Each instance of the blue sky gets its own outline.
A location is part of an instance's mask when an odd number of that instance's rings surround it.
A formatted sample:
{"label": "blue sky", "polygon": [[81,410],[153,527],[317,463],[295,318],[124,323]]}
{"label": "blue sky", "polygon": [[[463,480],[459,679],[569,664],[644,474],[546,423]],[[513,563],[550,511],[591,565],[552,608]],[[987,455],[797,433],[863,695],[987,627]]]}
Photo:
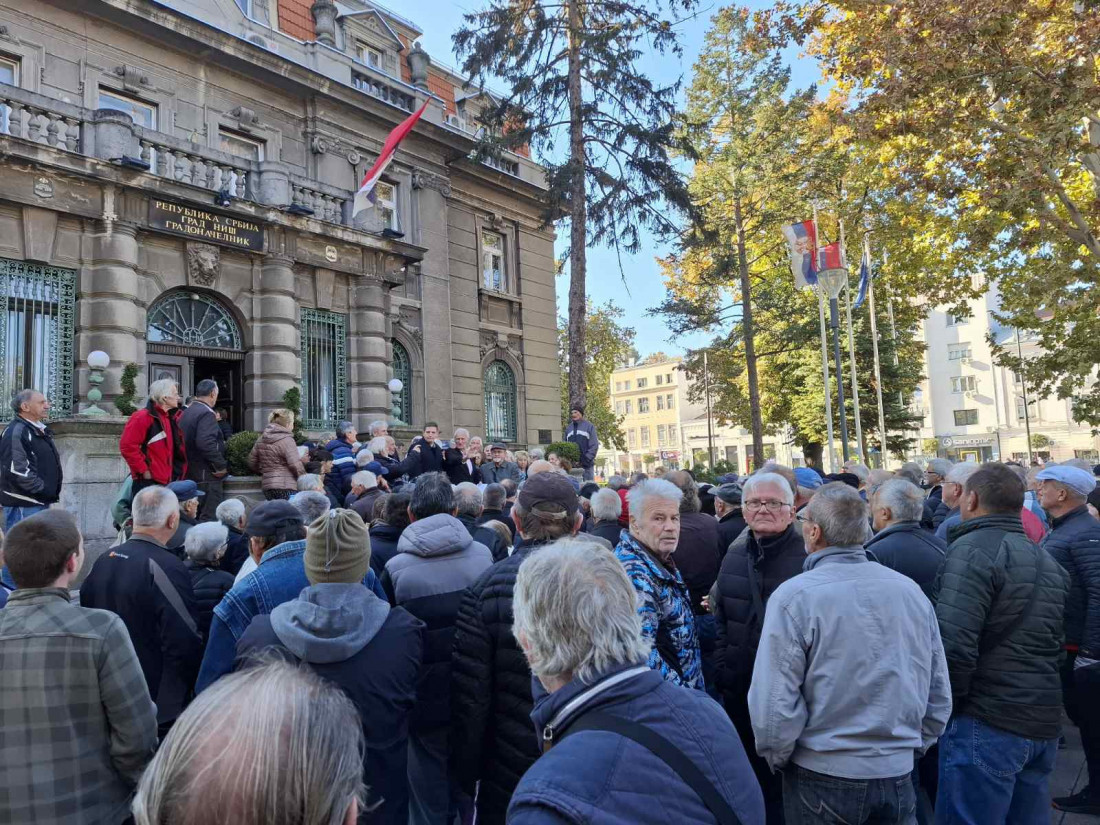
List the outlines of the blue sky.
{"label": "blue sky", "polygon": [[[646,236],[638,253],[623,259],[627,282],[624,286],[614,251],[602,248],[590,248],[587,257],[588,267],[587,288],[590,302],[601,304],[611,299],[626,311],[624,322],[637,330],[636,346],[642,356],[658,350],[677,355],[686,348],[705,344],[705,336],[682,336],[675,341],[670,340],[670,332],[660,318],[648,316],[646,311],[663,301],[665,291],[655,257],[666,254],[669,249],[657,245],[652,237]],[[451,35],[461,26],[463,13],[481,8],[481,3],[475,0],[419,0],[412,20],[425,30],[421,42],[430,55],[451,66],[458,65],[451,48]],[[685,86],[690,82],[691,68],[701,47],[710,19],[722,4],[703,1],[695,18],[682,23],[679,27],[683,49],[682,57],[654,55],[643,63],[643,69],[658,82],[671,83],[682,77]],[[792,67],[792,85],[803,88],[819,79],[815,61],[801,56],[796,48],[787,55]],[[564,315],[568,288],[568,274],[558,277],[557,290],[559,314]],[[752,8],[771,5],[760,0],[748,0],[747,5]],[[394,0],[382,1],[402,14],[402,7],[393,5]]]}

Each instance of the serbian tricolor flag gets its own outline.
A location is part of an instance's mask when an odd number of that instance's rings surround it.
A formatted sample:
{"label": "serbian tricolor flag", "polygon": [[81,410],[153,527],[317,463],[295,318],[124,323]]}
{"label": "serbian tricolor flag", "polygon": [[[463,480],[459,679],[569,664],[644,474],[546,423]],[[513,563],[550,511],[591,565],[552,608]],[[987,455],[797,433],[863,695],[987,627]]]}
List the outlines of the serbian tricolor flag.
{"label": "serbian tricolor flag", "polygon": [[843,256],[841,246],[839,242],[835,242],[825,246],[817,248],[817,264],[816,271],[819,272],[829,269],[836,269],[843,268]]}
{"label": "serbian tricolor flag", "polygon": [[369,171],[365,174],[360,187],[355,195],[353,205],[353,218],[373,206],[375,202],[374,187],[392,160],[398,146],[415,125],[428,106],[429,99],[425,101],[422,107],[408,117],[393,130],[386,139],[382,150],[378,158]]}
{"label": "serbian tricolor flag", "polygon": [[782,227],[782,231],[788,242],[791,254],[791,266],[797,288],[801,289],[813,286],[817,282],[815,258],[817,248],[816,227],[814,221],[810,220]]}

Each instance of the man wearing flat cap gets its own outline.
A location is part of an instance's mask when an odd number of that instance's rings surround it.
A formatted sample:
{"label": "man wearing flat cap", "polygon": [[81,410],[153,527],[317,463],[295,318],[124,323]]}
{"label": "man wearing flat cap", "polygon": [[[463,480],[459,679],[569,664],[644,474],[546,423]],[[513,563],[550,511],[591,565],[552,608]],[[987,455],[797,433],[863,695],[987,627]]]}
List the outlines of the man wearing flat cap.
{"label": "man wearing flat cap", "polygon": [[1063,702],[1068,716],[1080,729],[1090,783],[1075,795],[1053,799],[1054,807],[1067,812],[1100,815],[1100,702],[1096,698],[1100,693],[1100,524],[1087,510],[1087,499],[1096,487],[1096,478],[1087,471],[1074,466],[1054,465],[1043,469],[1036,475],[1038,500],[1049,519],[1050,531],[1041,545],[1069,573],[1071,584],[1065,610],[1065,638],[1066,656],[1062,668]]}
{"label": "man wearing flat cap", "polygon": [[715,514],[718,520],[720,555],[724,556],[731,543],[741,534],[747,525],[742,510],[742,488],[739,482],[732,482],[723,484],[711,490],[714,497]]}
{"label": "man wearing flat cap", "polygon": [[523,478],[522,472],[516,463],[507,460],[507,445],[502,442],[493,442],[490,447],[491,462],[481,465],[481,480],[487,484],[498,483],[510,479],[518,484]]}

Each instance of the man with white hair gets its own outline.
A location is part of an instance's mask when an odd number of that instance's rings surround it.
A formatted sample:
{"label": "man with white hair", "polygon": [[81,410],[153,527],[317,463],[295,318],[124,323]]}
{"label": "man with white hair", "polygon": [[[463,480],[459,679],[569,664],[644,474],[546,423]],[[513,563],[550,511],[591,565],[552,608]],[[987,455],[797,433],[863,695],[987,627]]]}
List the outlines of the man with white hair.
{"label": "man with white hair", "polygon": [[388,423],[384,420],[374,420],[369,426],[369,430],[372,440],[381,437],[383,438],[389,435],[388,430]]}
{"label": "man with white hair", "polygon": [[936,576],[946,556],[947,543],[919,527],[924,501],[923,491],[904,478],[895,478],[880,484],[871,495],[870,507],[875,535],[863,545],[869,558],[912,579],[922,590],[928,598],[932,599]]}
{"label": "man with white hair", "polygon": [[178,502],[174,492],[158,486],[139,490],[132,503],[133,533],[130,540],[101,555],[80,588],[81,606],[109,610],[118,615],[127,626],[152,698],[157,705],[159,726],[163,736],[182,709],[185,697],[196,676],[203,651],[191,578],[184,564],[166,545],[177,529],[180,517]]}
{"label": "man with white hair", "polygon": [[719,575],[709,601],[716,620],[717,638],[715,664],[717,681],[726,709],[739,733],[762,789],[771,822],[781,821],[782,789],[779,779],[756,753],[746,699],[766,608],[773,593],[782,583],[799,574],[805,561],[805,549],[801,534],[794,526],[794,495],[787,477],[773,473],[758,472],[747,479],[742,487],[742,508],[748,527],[729,547],[720,567]]}
{"label": "man with white hair", "polygon": [[463,482],[455,486],[454,493],[455,517],[467,530],[475,542],[479,542],[490,550],[494,563],[508,556],[509,548],[495,531],[480,524],[478,520],[483,511],[483,499],[481,490],[472,482]]}
{"label": "man with white hair", "polygon": [[[656,812],[672,812],[681,825],[727,822],[763,825],[763,800],[737,734],[719,706],[698,692],[678,689],[645,664],[650,647],[640,635],[641,620],[635,608],[636,593],[623,568],[612,555],[590,543],[564,538],[524,560],[515,584],[513,632],[545,693],[536,700],[532,716],[544,752],[519,783],[509,805],[508,825],[599,821],[639,823],[660,819]],[[642,736],[658,736],[694,770],[686,774]],[[700,785],[709,789],[701,796]]]}
{"label": "man with white hair", "polygon": [[602,488],[591,496],[591,510],[592,518],[589,524],[589,533],[609,541],[613,547],[617,545],[621,537],[622,529],[618,522],[621,511],[621,499],[615,490],[607,488]]}
{"label": "man with white hair", "polygon": [[942,458],[934,458],[928,461],[924,473],[924,479],[929,488],[927,496],[929,500],[935,501],[942,498],[943,491],[942,486],[954,464],[950,460]]}
{"label": "man with white hair", "polygon": [[466,482],[477,484],[481,482],[481,474],[479,468],[481,457],[469,444],[470,440],[469,432],[464,428],[457,428],[454,432],[451,445],[443,451],[443,469],[453,486]]}
{"label": "man with white hair", "polygon": [[290,502],[302,515],[304,525],[309,525],[330,511],[331,505],[329,498],[325,493],[315,490],[308,490],[297,493],[291,497]]}
{"label": "man with white hair", "polygon": [[867,507],[855,490],[841,483],[823,486],[799,515],[807,554],[804,572],[776,588],[766,613],[748,699],[757,752],[773,770],[782,771],[784,809],[787,822],[844,822],[877,823],[914,821],[914,793],[910,777],[916,757],[932,746],[945,728],[951,712],[951,693],[945,656],[934,607],[910,579],[879,564],[870,564],[862,545],[867,525]]}
{"label": "man with white hair", "polygon": [[705,690],[698,632],[690,591],[673,559],[680,537],[680,506],[683,494],[679,487],[664,479],[651,479],[637,485],[628,493],[629,529],[623,533],[614,551],[639,595],[638,611],[642,619],[642,634],[649,646],[647,664],[669,682],[701,691]]}
{"label": "man with white hair", "polygon": [[374,505],[378,498],[384,495],[384,491],[379,488],[377,476],[373,472],[362,470],[355,473],[351,479],[351,490],[350,509],[355,510],[366,524],[370,525],[373,519],[373,511]]}
{"label": "man with white hair", "polygon": [[224,525],[228,530],[227,549],[221,560],[220,567],[235,577],[248,557],[249,551],[249,545],[248,538],[244,533],[246,510],[244,503],[238,499],[230,498],[219,504],[215,512],[218,522]]}
{"label": "man with white hair", "polygon": [[179,425],[180,414],[178,386],[173,380],[165,378],[153,382],[149,387],[149,397],[145,406],[132,414],[128,419],[120,438],[119,449],[130,470],[134,495],[144,487],[156,485],[164,486],[185,477],[187,467],[184,437]]}
{"label": "man with white hair", "polygon": [[968,478],[982,466],[973,462],[963,462],[951,466],[942,480],[939,488],[942,494],[942,503],[948,507],[949,511],[936,528],[935,536],[950,544],[949,530],[961,522],[959,504],[965,484]]}

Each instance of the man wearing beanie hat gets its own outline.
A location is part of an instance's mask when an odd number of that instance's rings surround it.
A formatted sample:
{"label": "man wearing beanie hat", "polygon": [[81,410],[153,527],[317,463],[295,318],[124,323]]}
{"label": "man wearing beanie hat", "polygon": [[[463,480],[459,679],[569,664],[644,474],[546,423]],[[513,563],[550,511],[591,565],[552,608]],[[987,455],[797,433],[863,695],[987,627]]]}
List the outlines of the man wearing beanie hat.
{"label": "man wearing beanie hat", "polygon": [[368,572],[371,549],[367,525],[355,511],[342,509],[327,512],[307,528],[303,564],[309,584],[295,599],[276,606],[269,615],[256,616],[236,645],[238,669],[262,651],[270,651],[293,662],[306,664],[320,676],[338,686],[356,706],[361,718],[365,742],[364,779],[369,791],[366,809],[372,811],[370,822],[403,825],[408,817],[406,758],[408,715],[414,704],[421,665],[424,624],[402,608],[391,608],[388,602],[374,594],[361,583]]}
{"label": "man wearing beanie hat", "polygon": [[599,448],[599,444],[596,430],[593,424],[584,418],[584,408],[582,404],[577,403],[572,406],[570,414],[571,420],[566,429],[565,440],[575,443],[578,447],[580,452],[580,465],[583,470],[584,481],[594,481],[594,464]]}

